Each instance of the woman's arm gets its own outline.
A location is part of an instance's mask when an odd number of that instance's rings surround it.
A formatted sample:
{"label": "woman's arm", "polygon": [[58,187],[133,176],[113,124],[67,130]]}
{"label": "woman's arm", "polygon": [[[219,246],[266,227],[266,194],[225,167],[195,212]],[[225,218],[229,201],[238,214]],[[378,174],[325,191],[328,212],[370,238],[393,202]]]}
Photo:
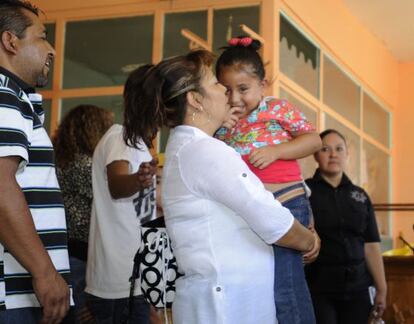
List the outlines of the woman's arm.
{"label": "woman's arm", "polygon": [[266,167],[273,162],[279,159],[284,160],[290,160],[299,159],[311,155],[320,149],[322,145],[319,135],[315,132],[305,132],[307,133],[293,134],[293,139],[288,142],[259,148],[252,152],[249,157],[249,161],[256,167],[262,169]]}
{"label": "woman's arm", "polygon": [[310,231],[295,221],[289,210],[281,205],[270,192],[265,189],[262,182],[251,171],[240,157],[234,150],[218,140],[206,138],[192,143],[180,149],[179,158],[180,172],[184,182],[189,190],[193,192],[196,196],[220,203],[230,209],[242,218],[256,234],[269,244],[277,244],[302,251],[310,251],[314,245],[315,237]]}
{"label": "woman's arm", "polygon": [[312,232],[303,226],[295,219],[293,224],[289,231],[278,240],[274,244],[304,252],[309,252],[313,250],[314,246],[318,244],[319,237],[315,237]]}
{"label": "woman's arm", "polygon": [[380,243],[376,242],[370,243],[365,243],[364,250],[365,248],[365,256],[367,265],[370,272],[373,278],[376,290],[375,305],[380,316],[386,308],[386,299],[387,287],[386,282],[383,262],[380,247]]}

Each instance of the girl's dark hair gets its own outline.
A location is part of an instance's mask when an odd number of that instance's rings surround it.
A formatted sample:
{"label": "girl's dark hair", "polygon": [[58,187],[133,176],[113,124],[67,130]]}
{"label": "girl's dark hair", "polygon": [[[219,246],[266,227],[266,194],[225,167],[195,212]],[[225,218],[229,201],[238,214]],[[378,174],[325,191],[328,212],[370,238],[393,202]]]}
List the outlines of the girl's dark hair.
{"label": "girl's dark hair", "polygon": [[142,118],[146,117],[141,114],[141,103],[143,92],[143,83],[147,72],[155,65],[147,64],[137,68],[131,72],[125,84],[123,95],[124,105],[124,110],[123,137],[126,145],[140,149],[138,144],[141,137],[142,130],[141,127],[145,122],[139,123],[138,121]]}
{"label": "girl's dark hair", "polygon": [[[262,43],[258,40],[243,36],[239,36],[230,40],[228,46],[222,47],[224,50],[217,60],[215,69],[216,71],[216,75],[219,79],[221,69],[225,67],[235,67],[256,76],[261,80],[265,80],[265,70],[263,62],[257,51],[261,48]],[[244,39],[249,40],[246,42],[240,40]],[[230,44],[234,43],[234,45]]]}
{"label": "girl's dark hair", "polygon": [[128,95],[128,92],[137,92],[129,96],[134,99],[125,108],[127,117],[127,110],[133,110],[133,113],[129,113],[129,122],[125,124],[124,140],[131,145],[136,147],[137,139],[141,138],[149,148],[153,148],[153,141],[156,136],[158,131],[163,125],[172,128],[183,123],[186,113],[187,102],[186,95],[189,91],[194,91],[203,94],[203,90],[201,86],[201,81],[207,70],[213,63],[214,55],[206,50],[196,50],[186,55],[173,57],[162,61],[146,73],[141,88],[125,88],[124,98]]}
{"label": "girl's dark hair", "polygon": [[91,157],[96,146],[101,138],[114,122],[113,114],[108,110],[92,105],[79,105],[68,112],[61,122],[53,139],[56,163],[58,167],[63,168],[67,166],[70,162],[74,161],[77,154],[85,154]]}
{"label": "girl's dark hair", "polygon": [[338,131],[334,129],[328,129],[324,130],[324,131],[320,133],[320,138],[322,139],[328,135],[333,133],[334,134],[338,135],[344,142],[346,145],[347,143],[347,142],[344,136]]}

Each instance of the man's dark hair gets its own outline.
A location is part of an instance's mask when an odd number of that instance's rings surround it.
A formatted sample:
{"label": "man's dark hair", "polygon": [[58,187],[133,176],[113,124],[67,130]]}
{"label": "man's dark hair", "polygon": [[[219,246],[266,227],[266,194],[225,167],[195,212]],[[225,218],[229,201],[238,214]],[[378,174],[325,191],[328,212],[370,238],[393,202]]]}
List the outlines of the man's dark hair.
{"label": "man's dark hair", "polygon": [[0,36],[6,31],[13,32],[19,39],[24,37],[26,28],[32,25],[31,19],[25,14],[24,9],[28,10],[37,16],[39,15],[39,9],[28,1],[12,0],[0,0]]}

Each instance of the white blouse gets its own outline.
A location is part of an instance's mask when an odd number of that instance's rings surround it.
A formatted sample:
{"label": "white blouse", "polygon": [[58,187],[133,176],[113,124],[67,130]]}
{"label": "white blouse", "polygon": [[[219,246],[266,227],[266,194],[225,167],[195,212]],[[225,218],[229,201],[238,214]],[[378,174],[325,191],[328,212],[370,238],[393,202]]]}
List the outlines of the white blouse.
{"label": "white blouse", "polygon": [[274,303],[274,259],[272,250],[270,245],[283,236],[293,224],[293,217],[288,209],[284,208],[263,185],[242,160],[239,154],[222,142],[193,127],[187,126],[179,126],[171,131],[166,152],[166,161],[163,174],[162,199],[167,228],[180,271],[186,275],[176,281],[176,297],[173,304],[173,319],[175,324],[206,324],[248,324],[252,323],[273,324],[277,321]]}

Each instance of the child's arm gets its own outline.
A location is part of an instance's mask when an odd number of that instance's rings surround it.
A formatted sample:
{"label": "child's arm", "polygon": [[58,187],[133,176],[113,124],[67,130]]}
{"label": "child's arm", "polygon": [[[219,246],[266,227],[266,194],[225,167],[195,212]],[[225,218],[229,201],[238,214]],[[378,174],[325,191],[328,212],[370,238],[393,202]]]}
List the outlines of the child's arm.
{"label": "child's arm", "polygon": [[107,166],[107,173],[109,190],[113,199],[117,199],[129,197],[142,190],[149,187],[153,184],[153,177],[156,172],[156,167],[158,162],[156,158],[151,161],[142,163],[136,173],[130,173],[129,169],[130,169],[128,161],[122,160],[114,161]]}
{"label": "child's arm", "polygon": [[249,160],[251,164],[260,169],[266,168],[269,164],[279,159],[284,160],[291,160],[303,158],[314,153],[320,149],[322,145],[319,135],[315,132],[305,132],[307,133],[295,134],[291,134],[295,137],[290,141],[285,143],[263,147],[257,149],[252,152],[249,157]]}

